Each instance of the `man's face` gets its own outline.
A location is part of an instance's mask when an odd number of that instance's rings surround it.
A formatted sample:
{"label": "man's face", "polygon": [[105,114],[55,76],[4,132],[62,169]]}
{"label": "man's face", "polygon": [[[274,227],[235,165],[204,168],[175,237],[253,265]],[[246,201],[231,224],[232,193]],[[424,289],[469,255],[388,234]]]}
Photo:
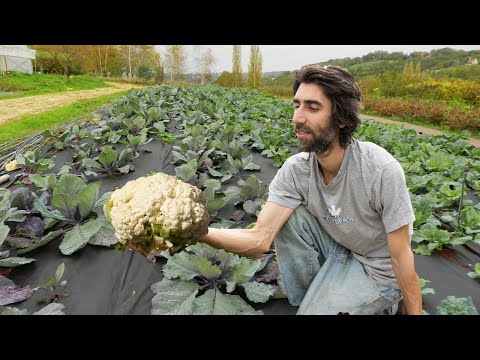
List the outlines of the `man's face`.
{"label": "man's face", "polygon": [[319,155],[326,153],[331,147],[335,140],[339,131],[338,126],[331,121],[332,111],[332,106],[331,102],[325,95],[320,86],[313,84],[301,83],[294,97],[295,112],[292,120],[296,130],[297,138],[299,141],[299,151],[314,152]]}

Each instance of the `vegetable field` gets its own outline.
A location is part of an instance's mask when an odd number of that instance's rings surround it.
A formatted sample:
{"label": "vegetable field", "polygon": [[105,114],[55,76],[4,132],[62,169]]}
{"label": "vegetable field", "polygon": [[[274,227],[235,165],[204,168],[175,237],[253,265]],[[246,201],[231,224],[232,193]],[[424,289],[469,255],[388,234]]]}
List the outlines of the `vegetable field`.
{"label": "vegetable field", "polygon": [[[273,96],[246,89],[229,89],[211,86],[195,87],[156,86],[135,91],[97,110],[94,121],[50,130],[31,138],[0,145],[0,176],[8,171],[12,181],[0,186],[0,313],[133,314],[293,314],[297,311],[285,298],[273,248],[259,260],[217,250],[191,239],[178,249],[166,241],[161,247],[153,239],[144,256],[120,243],[102,209],[113,191],[131,180],[161,172],[174,176],[202,190],[210,217],[210,226],[244,228],[251,227],[268,196],[268,185],[287,158],[296,153],[297,142],[292,124],[293,104]],[[475,313],[480,304],[480,151],[458,135],[421,136],[411,129],[365,121],[355,135],[358,139],[376,143],[388,150],[404,167],[416,218],[413,242],[417,272],[422,279],[425,308],[428,313]]]}

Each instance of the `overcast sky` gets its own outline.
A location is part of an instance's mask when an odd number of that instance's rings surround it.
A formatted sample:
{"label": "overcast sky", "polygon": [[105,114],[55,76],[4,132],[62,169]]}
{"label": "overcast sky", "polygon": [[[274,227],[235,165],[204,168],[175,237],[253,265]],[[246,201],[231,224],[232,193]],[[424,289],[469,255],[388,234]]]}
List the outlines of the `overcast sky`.
{"label": "overcast sky", "polygon": [[[290,71],[298,69],[303,65],[325,61],[332,59],[363,56],[368,53],[380,50],[389,52],[400,51],[406,54],[416,51],[430,51],[434,49],[439,49],[447,47],[454,49],[471,50],[476,50],[480,49],[480,45],[260,45],[260,49],[263,61],[263,72],[278,71]],[[216,63],[213,72],[232,71],[232,45],[202,45],[211,49],[216,59]],[[250,45],[242,45],[242,66],[243,72],[247,72],[250,53]],[[186,45],[187,48],[188,58],[192,58],[191,54],[194,46]],[[165,49],[166,45],[156,45],[161,52]],[[193,67],[190,63],[187,68],[187,72],[193,71]]]}

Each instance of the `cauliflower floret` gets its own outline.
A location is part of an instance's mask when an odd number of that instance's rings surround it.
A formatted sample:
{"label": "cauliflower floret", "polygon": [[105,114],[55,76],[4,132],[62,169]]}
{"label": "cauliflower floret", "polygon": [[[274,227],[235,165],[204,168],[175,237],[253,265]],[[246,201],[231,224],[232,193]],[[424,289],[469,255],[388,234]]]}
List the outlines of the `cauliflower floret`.
{"label": "cauliflower floret", "polygon": [[144,253],[156,250],[168,248],[174,245],[185,245],[203,236],[208,232],[209,218],[205,199],[201,190],[172,176],[162,173],[158,173],[152,176],[143,177],[128,182],[121,188],[114,191],[104,207],[105,215],[115,229],[117,238],[124,244],[132,242]]}

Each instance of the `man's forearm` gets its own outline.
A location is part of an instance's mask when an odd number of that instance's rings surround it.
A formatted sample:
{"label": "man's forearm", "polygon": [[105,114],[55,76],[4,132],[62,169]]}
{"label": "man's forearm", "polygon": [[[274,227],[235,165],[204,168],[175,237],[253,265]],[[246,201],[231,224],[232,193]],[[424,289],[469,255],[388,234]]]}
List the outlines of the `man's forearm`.
{"label": "man's forearm", "polygon": [[422,315],[422,298],[418,276],[414,269],[413,254],[408,254],[400,257],[397,262],[393,261],[393,269],[396,275],[397,280],[404,299],[404,303],[406,307],[407,314],[412,315]]}
{"label": "man's forearm", "polygon": [[217,248],[221,248],[227,251],[236,253],[242,255],[259,257],[269,249],[264,249],[264,234],[254,229],[219,229],[210,227],[207,234],[199,240]]}

